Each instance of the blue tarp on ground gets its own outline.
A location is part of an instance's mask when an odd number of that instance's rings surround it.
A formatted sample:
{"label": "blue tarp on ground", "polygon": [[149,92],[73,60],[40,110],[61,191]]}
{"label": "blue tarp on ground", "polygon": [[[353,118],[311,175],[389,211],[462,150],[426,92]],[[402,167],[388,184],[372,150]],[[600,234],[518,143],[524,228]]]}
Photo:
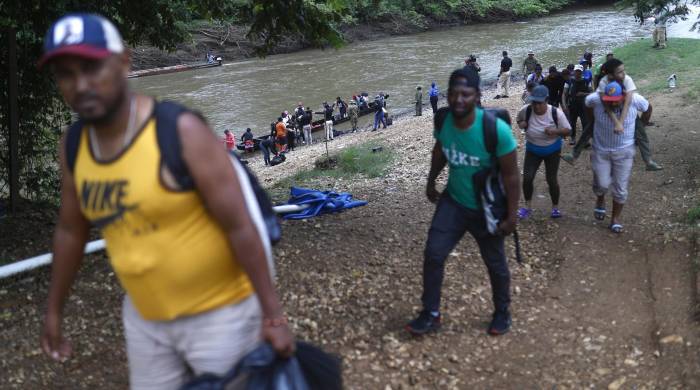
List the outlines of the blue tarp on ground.
{"label": "blue tarp on ground", "polygon": [[296,220],[309,218],[328,213],[338,212],[343,210],[366,205],[367,201],[357,201],[352,199],[352,195],[348,193],[339,193],[332,191],[322,191],[310,189],[291,187],[290,192],[290,198],[287,203],[290,205],[308,205],[309,207],[302,211],[297,213],[286,214],[281,218]]}

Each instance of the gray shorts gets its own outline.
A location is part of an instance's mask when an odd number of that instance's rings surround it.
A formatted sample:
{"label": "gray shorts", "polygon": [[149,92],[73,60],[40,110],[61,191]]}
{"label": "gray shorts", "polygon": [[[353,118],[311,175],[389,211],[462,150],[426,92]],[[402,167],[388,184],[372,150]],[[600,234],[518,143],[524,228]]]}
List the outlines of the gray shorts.
{"label": "gray shorts", "polygon": [[631,146],[617,151],[609,152],[604,152],[593,150],[591,154],[591,164],[593,172],[593,192],[598,196],[603,196],[610,191],[615,202],[622,204],[626,202],[628,195],[628,185],[634,160],[635,150],[634,144]]}
{"label": "gray shorts", "polygon": [[257,296],[253,295],[241,302],[199,314],[168,321],[150,321],[142,319],[127,295],[123,303],[123,319],[126,338],[130,385],[131,389],[178,389],[192,377],[204,373],[210,373],[221,375],[227,372],[246,354],[254,349],[260,341],[262,314]]}

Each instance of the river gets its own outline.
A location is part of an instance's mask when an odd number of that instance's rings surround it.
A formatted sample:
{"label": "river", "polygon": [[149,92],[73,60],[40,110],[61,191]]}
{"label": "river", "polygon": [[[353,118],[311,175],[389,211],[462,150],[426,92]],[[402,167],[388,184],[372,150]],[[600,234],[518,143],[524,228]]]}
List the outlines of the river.
{"label": "river", "polygon": [[[164,99],[172,99],[202,111],[218,134],[232,128],[237,136],[248,126],[258,135],[267,134],[270,125],[284,109],[291,111],[299,100],[319,112],[323,101],[332,101],[339,95],[346,100],[354,94],[367,90],[372,96],[381,91],[389,94],[388,106],[394,113],[410,110],[413,104],[416,85],[422,85],[426,96],[430,82],[436,81],[443,91],[450,71],[463,64],[464,57],[471,53],[478,55],[483,82],[492,82],[497,76],[502,51],[507,50],[513,60],[515,70],[519,70],[528,50],[533,50],[544,67],[555,65],[559,68],[577,60],[585,50],[593,51],[595,60],[611,48],[641,37],[650,37],[650,26],[639,26],[629,12],[621,12],[611,7],[578,8],[525,22],[511,22],[462,26],[449,29],[350,44],[340,49],[311,50],[225,64],[220,67],[130,80],[134,90]],[[511,95],[518,95],[522,87],[517,82]]]}

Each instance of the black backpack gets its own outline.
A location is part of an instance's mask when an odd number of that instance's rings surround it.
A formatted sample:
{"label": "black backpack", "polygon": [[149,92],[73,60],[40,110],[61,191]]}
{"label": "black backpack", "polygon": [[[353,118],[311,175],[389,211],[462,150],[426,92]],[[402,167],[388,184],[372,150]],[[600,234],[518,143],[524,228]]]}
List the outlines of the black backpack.
{"label": "black backpack", "polygon": [[[483,134],[485,147],[490,156],[491,166],[474,174],[472,178],[476,195],[482,207],[487,229],[491,235],[497,235],[498,224],[507,218],[507,199],[500,171],[499,161],[496,152],[498,143],[497,120],[502,120],[511,126],[511,120],[509,112],[505,109],[499,108],[484,108],[483,121]],[[436,112],[434,119],[435,132],[439,133],[449,112],[449,107],[443,107]],[[521,250],[517,228],[513,234],[515,245],[516,261],[522,263]]]}
{"label": "black backpack", "polygon": [[[161,155],[162,162],[169,170],[182,191],[195,190],[195,184],[181,155],[181,142],[177,132],[177,120],[180,115],[191,111],[178,103],[167,101],[155,102],[154,114],[156,119],[156,128],[157,140]],[[251,171],[242,163],[238,155],[231,153],[231,158],[234,168],[239,167],[243,169],[249,181],[240,180],[242,186],[250,185],[251,189],[254,194],[270,241],[273,245],[281,240],[281,226],[267,194]],[[69,170],[73,172],[75,168],[76,159],[84,124],[82,120],[78,120],[69,127],[66,137],[66,159]]]}
{"label": "black backpack", "polygon": [[[551,106],[551,113],[552,119],[556,127],[558,128],[558,119],[557,108],[553,106]],[[529,128],[529,121],[531,117],[532,113],[532,106],[528,105],[526,109],[526,122]],[[527,128],[525,128],[525,131],[527,131]]]}

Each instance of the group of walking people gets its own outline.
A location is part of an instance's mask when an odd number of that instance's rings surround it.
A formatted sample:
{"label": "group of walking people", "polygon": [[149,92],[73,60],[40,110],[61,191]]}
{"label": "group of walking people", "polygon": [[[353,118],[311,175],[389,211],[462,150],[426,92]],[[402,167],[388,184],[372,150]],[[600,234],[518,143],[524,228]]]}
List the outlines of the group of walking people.
{"label": "group of walking people", "polygon": [[[562,218],[558,177],[561,158],[572,164],[590,141],[591,147],[592,191],[594,195],[591,210],[595,220],[607,221],[607,227],[615,235],[623,232],[622,211],[629,197],[629,184],[635,153],[635,143],[639,146],[648,171],[663,169],[651,159],[645,127],[650,124],[652,106],[637,90],[632,78],[626,74],[623,62],[609,53],[594,75],[592,71],[592,53],[586,53],[578,65],[572,65],[572,77],[551,67],[548,76],[543,76],[541,67],[531,51],[523,64],[528,92],[525,105],[517,112],[516,121],[525,136],[525,154],[522,167],[522,188],[524,203],[521,207],[516,144],[509,125],[499,119],[494,131],[497,142],[489,151],[486,127],[490,114],[479,105],[480,89],[478,71],[467,66],[452,73],[447,93],[448,113],[435,122],[434,134],[435,140],[426,190],[427,198],[437,205],[428,234],[424,255],[422,309],[418,316],[405,326],[410,334],[419,335],[435,331],[441,327],[440,299],[446,259],[467,231],[474,237],[487,268],[492,288],[494,311],[487,333],[498,335],[508,332],[511,326],[510,301],[510,275],[505,256],[503,236],[512,232],[519,220],[525,220],[533,215],[532,200],[536,173],[543,162],[552,206],[550,218]],[[475,174],[491,169],[494,165],[498,167],[505,192],[507,212],[498,225],[500,234],[489,234],[486,214],[475,190]],[[436,189],[435,180],[444,166],[449,166],[447,187],[441,194]],[[574,155],[561,156],[564,140],[570,137]],[[509,97],[504,75],[499,82],[499,98]],[[501,76],[509,72],[511,64],[504,51],[501,66]],[[580,119],[582,131],[579,139],[575,140],[577,123]],[[610,214],[606,199],[608,195],[612,198]]]}
{"label": "group of walking people", "polygon": [[[550,217],[557,218],[562,216],[559,206],[559,185],[557,180],[560,160],[573,164],[587,146],[592,144],[591,159],[594,176],[594,191],[598,196],[594,214],[597,219],[604,220],[606,212],[604,197],[609,189],[613,198],[612,216],[609,226],[611,230],[618,233],[622,231],[620,215],[628,193],[628,182],[633,160],[635,143],[639,148],[648,171],[656,171],[663,168],[652,159],[646,128],[652,107],[637,91],[633,79],[625,73],[624,63],[609,52],[595,74],[591,71],[593,63],[591,52],[585,52],[579,64],[568,66],[559,73],[554,65],[550,67],[547,76],[542,75],[540,66],[531,51],[523,65],[525,69],[529,68],[533,70],[527,78],[527,104],[518,112],[517,123],[525,134],[526,142],[523,169],[523,191],[525,205],[519,209],[518,215],[522,219],[529,218],[533,210],[531,205],[534,179],[541,163],[545,163],[546,178],[552,204]],[[573,152],[562,155],[563,139],[568,137]],[[581,131],[578,140],[576,130],[579,120]]]}
{"label": "group of walking people", "polygon": [[[115,25],[97,14],[71,14],[58,19],[49,29],[40,66],[48,66],[65,101],[81,118],[69,128],[61,144],[61,207],[54,237],[54,255],[46,314],[40,340],[43,351],[54,360],[65,361],[73,351],[63,332],[63,312],[79,269],[91,225],[98,227],[106,240],[111,263],[124,289],[123,317],[130,386],[135,389],[176,389],[196,374],[224,375],[263,340],[283,359],[294,354],[296,344],[274,283],[270,239],[251,181],[242,166],[225,152],[202,116],[182,106],[132,92],[126,77],[131,61]],[[447,108],[436,110],[433,147],[425,191],[429,201],[436,204],[423,255],[421,311],[405,328],[416,336],[439,329],[442,321],[440,306],[446,259],[467,231],[475,238],[490,278],[494,308],[487,332],[495,337],[511,329],[510,278],[503,238],[514,232],[518,221],[532,215],[533,179],[543,160],[552,202],[551,218],[560,218],[557,173],[563,139],[572,135],[575,125],[565,98],[558,100],[534,63],[531,91],[516,120],[526,137],[523,183],[525,206],[519,209],[520,195],[517,142],[509,125],[480,106],[481,87],[478,71],[473,65],[458,69],[448,77]],[[569,90],[586,119],[579,143],[592,139],[591,155],[595,219],[606,220],[606,194],[612,194],[611,232],[622,232],[621,212],[628,198],[628,186],[640,124],[648,125],[652,111],[650,103],[638,93],[622,62],[612,56],[601,67],[597,88]],[[494,231],[489,227],[475,178],[486,170],[500,174],[507,210]],[[305,143],[312,143],[310,110],[300,102],[291,119],[283,113],[273,125],[276,152],[284,153],[290,128],[301,128]],[[435,182],[446,165],[449,169],[446,189],[439,193]],[[324,120],[332,122],[332,105],[325,105]],[[96,98],[87,105],[82,97],[88,89]],[[66,33],[77,28],[84,32],[66,40]],[[583,78],[583,69],[574,68],[574,81]]]}

